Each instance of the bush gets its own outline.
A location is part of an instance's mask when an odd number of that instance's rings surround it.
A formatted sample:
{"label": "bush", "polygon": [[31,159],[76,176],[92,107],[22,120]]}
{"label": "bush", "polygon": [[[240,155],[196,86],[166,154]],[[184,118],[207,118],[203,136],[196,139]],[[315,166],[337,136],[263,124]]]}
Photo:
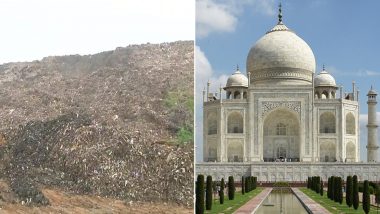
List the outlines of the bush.
{"label": "bush", "polygon": [[228,196],[229,200],[234,200],[235,188],[234,184],[234,180],[233,176],[229,176],[228,183]]}
{"label": "bush", "polygon": [[354,175],[353,178],[353,206],[355,210],[357,210],[359,205],[359,201],[358,188],[358,179],[356,175]]}
{"label": "bush", "polygon": [[253,177],[253,190],[257,188],[257,177]]}
{"label": "bush", "polygon": [[212,204],[212,176],[207,176],[206,183],[206,210],[211,210]]}
{"label": "bush", "polygon": [[343,197],[342,184],[342,178],[340,177],[338,177],[338,201],[341,205],[343,201]]}
{"label": "bush", "polygon": [[328,185],[327,196],[330,200],[331,198],[331,187],[332,181],[331,183],[332,177],[329,177],[328,180]]}
{"label": "bush", "polygon": [[245,193],[245,178],[246,177],[242,176],[241,181],[241,185],[242,195],[246,194]]}
{"label": "bush", "polygon": [[321,178],[320,185],[320,191],[319,191],[321,196],[323,196],[323,181]]}
{"label": "bush", "polygon": [[366,214],[369,213],[370,209],[370,197],[369,188],[369,184],[368,180],[366,180],[364,181],[363,192],[363,197],[362,199],[363,209]]}
{"label": "bush", "polygon": [[202,175],[198,175],[196,183],[196,214],[203,214],[204,212],[204,176]]}
{"label": "bush", "polygon": [[221,179],[220,187],[219,196],[220,204],[223,204],[224,202],[224,191],[225,185],[224,178]]}
{"label": "bush", "polygon": [[353,203],[353,185],[352,176],[347,176],[346,185],[346,203],[348,207],[351,207]]}

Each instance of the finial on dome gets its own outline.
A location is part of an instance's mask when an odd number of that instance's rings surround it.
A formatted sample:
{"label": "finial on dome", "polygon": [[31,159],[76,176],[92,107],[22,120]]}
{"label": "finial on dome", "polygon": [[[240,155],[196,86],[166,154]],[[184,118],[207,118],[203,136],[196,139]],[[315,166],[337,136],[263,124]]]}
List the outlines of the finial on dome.
{"label": "finial on dome", "polygon": [[323,63],[323,71],[325,71],[325,65]]}
{"label": "finial on dome", "polygon": [[279,12],[278,16],[279,20],[278,24],[282,24],[282,7],[281,9],[282,6],[280,1],[279,6]]}
{"label": "finial on dome", "polygon": [[236,71],[239,71],[239,65],[237,63]]}

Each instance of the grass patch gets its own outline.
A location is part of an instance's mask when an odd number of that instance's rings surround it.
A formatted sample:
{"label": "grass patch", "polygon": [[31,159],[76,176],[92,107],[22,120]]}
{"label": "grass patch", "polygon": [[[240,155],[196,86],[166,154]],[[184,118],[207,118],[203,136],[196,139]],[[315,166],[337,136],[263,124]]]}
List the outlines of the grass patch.
{"label": "grass patch", "polygon": [[237,192],[235,192],[235,199],[233,200],[228,200],[228,196],[226,193],[225,197],[224,204],[219,204],[219,199],[218,195],[214,200],[213,198],[212,210],[205,210],[205,214],[217,214],[219,213],[228,214],[232,213],[242,206],[251,199],[262,191],[265,188],[261,188],[259,187],[250,192],[243,195],[242,196],[241,191]]}
{"label": "grass patch", "polygon": [[[364,213],[362,205],[362,203],[360,203],[358,209],[356,210],[352,207],[350,208],[346,205],[344,197],[343,202],[342,204],[333,201],[328,198],[326,193],[322,196],[309,189],[305,188],[299,188],[300,190],[316,202],[320,204],[325,208],[332,213],[337,213],[342,214],[340,213],[349,214],[362,214]],[[370,214],[376,214],[376,207],[372,206],[371,207]],[[380,214],[380,209],[379,212]]]}
{"label": "grass patch", "polygon": [[187,127],[181,127],[177,133],[177,138],[180,144],[181,143],[192,142],[193,140],[193,130],[191,128]]}

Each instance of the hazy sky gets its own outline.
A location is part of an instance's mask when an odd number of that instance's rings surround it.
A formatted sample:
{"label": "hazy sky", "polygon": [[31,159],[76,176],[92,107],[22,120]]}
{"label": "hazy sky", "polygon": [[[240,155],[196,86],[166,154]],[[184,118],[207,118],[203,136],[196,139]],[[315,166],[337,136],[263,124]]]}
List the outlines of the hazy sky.
{"label": "hazy sky", "polygon": [[19,61],[29,61],[42,58],[51,55],[80,54],[90,54],[126,46],[130,44],[153,43],[182,40],[194,40],[194,0],[74,0],[0,0],[0,24],[1,28],[0,39],[0,63]]}
{"label": "hazy sky", "polygon": [[[338,85],[342,85],[346,92],[352,90],[352,81],[355,81],[360,91],[360,151],[361,159],[366,161],[367,125],[367,99],[366,95],[372,85],[380,93],[380,44],[379,39],[380,1],[368,0],[359,1],[353,0],[315,0],[311,1],[299,0],[283,0],[283,20],[287,27],[294,31],[309,44],[315,55],[317,66],[317,74],[322,70],[322,64],[326,64],[326,69],[334,76]],[[196,9],[196,105],[196,131],[197,159],[200,160],[202,156],[202,116],[202,90],[209,78],[215,91],[220,85],[224,86],[228,77],[235,71],[236,64],[240,64],[240,70],[245,73],[246,59],[249,51],[256,41],[260,38],[277,23],[278,0],[243,0],[239,1],[227,0],[197,0]],[[380,122],[380,101],[377,106],[378,116]],[[380,142],[380,129],[378,137]]]}

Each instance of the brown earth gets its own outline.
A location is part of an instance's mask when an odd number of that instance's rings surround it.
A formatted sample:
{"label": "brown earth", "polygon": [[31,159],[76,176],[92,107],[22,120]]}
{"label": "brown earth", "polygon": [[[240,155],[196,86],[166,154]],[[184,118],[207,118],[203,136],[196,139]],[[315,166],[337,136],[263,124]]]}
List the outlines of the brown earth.
{"label": "brown earth", "polygon": [[57,213],[66,214],[86,214],[127,213],[162,213],[167,214],[171,213],[186,214],[193,213],[192,209],[187,208],[174,204],[161,203],[127,202],[113,198],[109,198],[89,195],[77,195],[68,193],[55,189],[42,188],[43,194],[47,197],[51,204],[47,206],[30,206],[25,204],[17,203],[17,197],[12,194],[8,185],[4,181],[0,181],[0,213],[9,214],[17,213],[22,214]]}

